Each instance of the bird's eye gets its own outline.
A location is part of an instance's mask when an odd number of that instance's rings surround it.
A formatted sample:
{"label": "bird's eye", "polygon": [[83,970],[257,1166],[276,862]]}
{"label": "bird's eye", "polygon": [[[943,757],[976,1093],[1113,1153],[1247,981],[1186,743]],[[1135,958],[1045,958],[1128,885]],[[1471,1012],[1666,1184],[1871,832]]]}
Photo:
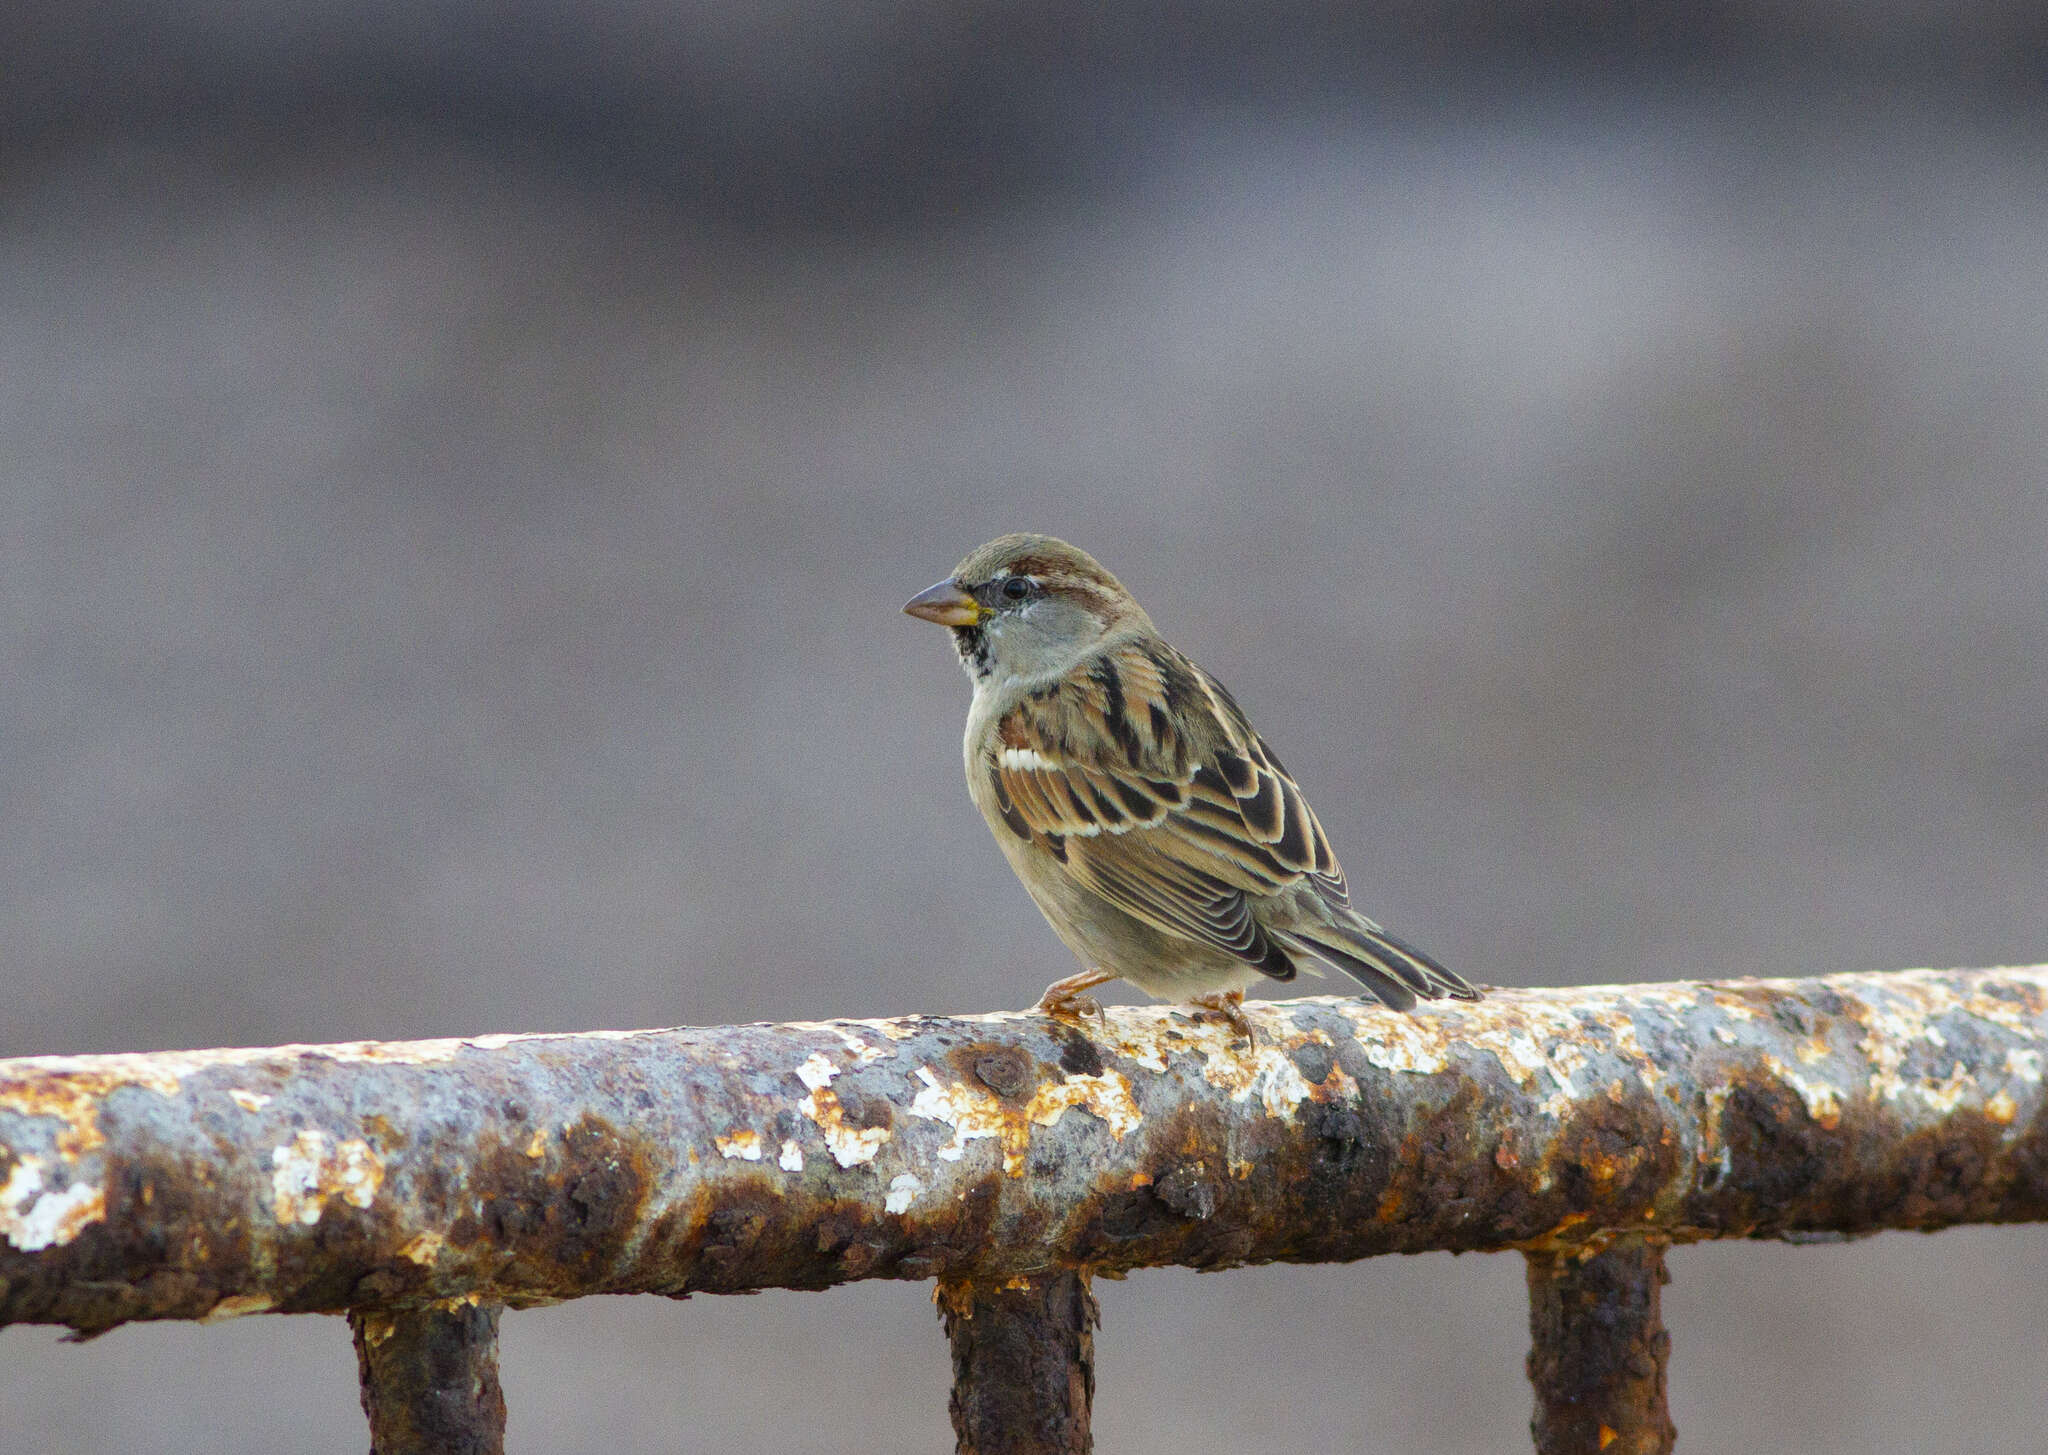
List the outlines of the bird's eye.
{"label": "bird's eye", "polygon": [[1010,577],[1002,584],[1002,594],[1011,601],[1021,601],[1031,594],[1031,582],[1025,577]]}

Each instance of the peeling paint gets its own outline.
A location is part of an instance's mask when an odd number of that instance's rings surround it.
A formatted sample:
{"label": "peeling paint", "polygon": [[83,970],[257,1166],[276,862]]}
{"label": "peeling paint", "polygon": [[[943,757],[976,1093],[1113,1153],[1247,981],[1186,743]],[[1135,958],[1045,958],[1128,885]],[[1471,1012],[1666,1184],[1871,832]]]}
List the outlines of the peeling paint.
{"label": "peeling paint", "polygon": [[867,1065],[887,1058],[890,1053],[875,1047],[859,1036],[841,1027],[834,1026],[835,1030],[856,1065]]}
{"label": "peeling paint", "polygon": [[810,1090],[809,1096],[797,1108],[818,1127],[836,1163],[843,1169],[871,1162],[891,1136],[887,1126],[859,1127],[848,1124],[842,1103],[830,1085],[840,1072],[824,1054],[814,1053],[796,1068],[796,1075]]}
{"label": "peeling paint", "polygon": [[951,1126],[953,1139],[936,1151],[938,1159],[960,1161],[968,1141],[993,1137],[1001,1142],[1005,1174],[1016,1178],[1023,1174],[1031,1127],[1055,1126],[1069,1108],[1086,1110],[1105,1123],[1119,1140],[1142,1122],[1142,1114],[1132,1096],[1129,1081],[1113,1069],[1098,1074],[1072,1075],[1040,1085],[1023,1107],[1007,1106],[999,1097],[966,1083],[942,1081],[930,1067],[920,1067],[915,1074],[922,1086],[906,1109],[911,1115]]}
{"label": "peeling paint", "polygon": [[43,1158],[28,1156],[20,1158],[0,1188],[0,1237],[27,1253],[68,1243],[86,1227],[106,1217],[105,1191],[99,1183],[78,1180],[61,1189],[46,1189]]}
{"label": "peeling paint", "polygon": [[1142,1069],[1157,1073],[1165,1073],[1169,1068],[1166,1049],[1161,1037],[1153,1036],[1133,1036],[1118,1034],[1112,1043],[1117,1053]]}
{"label": "peeling paint", "polygon": [[1833,1128],[1839,1124],[1842,1110],[1842,1098],[1834,1086],[1806,1075],[1792,1068],[1775,1055],[1767,1053],[1762,1059],[1766,1068],[1799,1095],[1813,1121],[1824,1128]]}
{"label": "peeling paint", "polygon": [[806,1087],[814,1091],[829,1086],[838,1074],[838,1070],[824,1054],[814,1052],[797,1067],[796,1074]]}
{"label": "peeling paint", "polygon": [[1079,1028],[1023,1013],[117,1057],[0,1062],[0,1317],[100,1330],[129,1319],[225,1317],[261,1306],[332,1313],[352,1302],[416,1309],[449,1297],[525,1307],[595,1292],[733,1292],[876,1277],[967,1279],[980,1288],[1050,1269],[1349,1259],[1391,1252],[1523,1248],[1575,1256],[1625,1237],[1804,1236],[2048,1217],[2039,1168],[2048,1153],[2048,967],[2032,970],[1495,991],[1483,1003],[1423,1006],[1411,1017],[1338,996],[1254,1005],[1255,1045],[1170,1007],[1121,1007]]}
{"label": "peeling paint", "polygon": [[[1226,1093],[1233,1102],[1242,1102],[1256,1095],[1269,1116],[1286,1117],[1314,1096],[1315,1090],[1284,1050],[1265,1040],[1247,1054],[1228,1041],[1218,1051],[1204,1050],[1202,1076],[1212,1086]],[[1298,1047],[1304,1038],[1295,1037],[1290,1044]]]}
{"label": "peeling paint", "polygon": [[1027,1104],[1026,1113],[1033,1124],[1042,1127],[1054,1126],[1067,1110],[1076,1108],[1087,1111],[1105,1123],[1116,1138],[1120,1139],[1137,1128],[1143,1117],[1132,1095],[1129,1081],[1118,1071],[1108,1070],[1099,1074],[1071,1075],[1058,1082],[1041,1085]]}
{"label": "peeling paint", "polygon": [[24,1116],[54,1118],[60,1123],[53,1148],[65,1162],[74,1162],[105,1143],[98,1121],[99,1101],[111,1091],[131,1082],[115,1073],[79,1071],[42,1078],[0,1076],[0,1110]]}
{"label": "peeling paint", "polygon": [[750,1162],[762,1160],[763,1148],[762,1140],[758,1132],[750,1129],[743,1129],[729,1135],[714,1136],[714,1144],[723,1157],[730,1159],[736,1158]]}
{"label": "peeling paint", "polygon": [[355,1138],[334,1145],[329,1137],[317,1128],[301,1130],[289,1144],[272,1149],[272,1212],[278,1223],[314,1224],[321,1220],[328,1198],[336,1196],[357,1209],[370,1207],[384,1176],[383,1164],[366,1142]]}
{"label": "peeling paint", "polygon": [[1006,1147],[1006,1167],[1010,1159],[1009,1144],[1016,1141],[1019,1172],[1023,1146],[1028,1140],[1028,1131],[1012,1131],[1012,1115],[995,1096],[962,1083],[940,1081],[930,1067],[919,1067],[914,1075],[922,1085],[907,1109],[909,1115],[946,1124],[953,1130],[952,1140],[935,1151],[938,1158],[949,1162],[963,1159],[967,1141],[985,1138],[1002,1138]]}
{"label": "peeling paint", "polygon": [[1385,1070],[1413,1074],[1435,1074],[1450,1064],[1449,1041],[1440,1028],[1418,1018],[1365,1015],[1355,1015],[1353,1019],[1359,1042],[1368,1060]]}

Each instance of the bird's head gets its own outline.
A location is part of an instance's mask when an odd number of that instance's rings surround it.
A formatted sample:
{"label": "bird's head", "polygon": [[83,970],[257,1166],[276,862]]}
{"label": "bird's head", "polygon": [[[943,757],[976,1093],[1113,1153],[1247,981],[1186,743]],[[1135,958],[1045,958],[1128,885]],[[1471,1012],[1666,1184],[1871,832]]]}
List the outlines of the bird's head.
{"label": "bird's head", "polygon": [[1084,551],[1050,536],[1014,533],[989,542],[967,555],[948,578],[920,593],[904,606],[905,613],[949,627],[965,667],[977,682],[993,676],[1028,681],[1058,677],[1107,640],[1152,631],[1151,621],[1117,579]]}

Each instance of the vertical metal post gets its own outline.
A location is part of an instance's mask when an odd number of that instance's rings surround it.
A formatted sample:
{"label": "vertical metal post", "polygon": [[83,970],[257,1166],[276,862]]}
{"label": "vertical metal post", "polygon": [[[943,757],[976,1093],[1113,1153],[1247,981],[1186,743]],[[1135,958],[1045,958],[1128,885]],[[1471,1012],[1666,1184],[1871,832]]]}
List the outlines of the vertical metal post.
{"label": "vertical metal post", "polygon": [[1676,1438],[1665,1394],[1670,1339],[1661,1322],[1661,1286],[1668,1281],[1662,1246],[1639,1238],[1618,1238],[1603,1250],[1583,1258],[1570,1251],[1528,1254],[1532,1346],[1526,1367],[1536,1395],[1532,1430],[1537,1455],[1670,1455]]}
{"label": "vertical metal post", "polygon": [[359,1364],[362,1403],[371,1428],[371,1455],[503,1455],[506,1409],[499,1382],[497,1336],[501,1308],[459,1302],[453,1306],[388,1313],[356,1310],[348,1314]]}
{"label": "vertical metal post", "polygon": [[956,1434],[958,1455],[1089,1455],[1093,1448],[1089,1421],[1094,1390],[1093,1331],[1101,1317],[1085,1273],[1063,1270],[993,1286],[942,1282],[935,1296],[951,1346],[954,1380],[949,1409]]}

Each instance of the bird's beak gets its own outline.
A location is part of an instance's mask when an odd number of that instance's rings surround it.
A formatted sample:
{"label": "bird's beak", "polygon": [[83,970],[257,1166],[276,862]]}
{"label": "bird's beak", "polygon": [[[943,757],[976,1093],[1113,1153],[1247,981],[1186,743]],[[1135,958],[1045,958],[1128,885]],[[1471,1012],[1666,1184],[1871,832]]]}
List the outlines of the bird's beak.
{"label": "bird's beak", "polygon": [[924,620],[951,627],[965,627],[977,625],[988,613],[977,601],[950,579],[938,583],[915,596],[901,608],[905,613]]}

